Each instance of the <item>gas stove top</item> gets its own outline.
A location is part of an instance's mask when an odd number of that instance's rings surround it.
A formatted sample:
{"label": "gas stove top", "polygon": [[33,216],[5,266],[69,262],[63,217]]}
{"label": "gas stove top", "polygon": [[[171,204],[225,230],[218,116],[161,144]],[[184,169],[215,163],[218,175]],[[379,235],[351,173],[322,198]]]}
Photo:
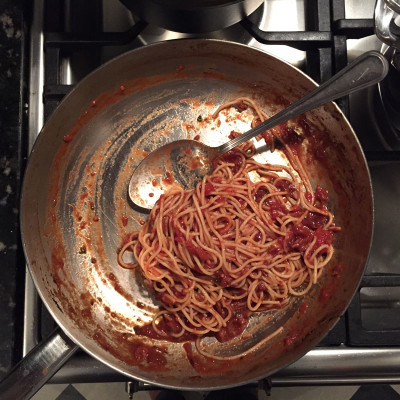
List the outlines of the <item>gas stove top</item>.
{"label": "gas stove top", "polygon": [[[376,87],[340,100],[338,104],[349,118],[358,136],[369,163],[375,198],[375,223],[374,238],[365,276],[347,312],[320,345],[293,364],[271,377],[268,382],[274,385],[353,384],[364,382],[400,382],[400,250],[397,239],[400,235],[400,217],[397,211],[398,197],[400,190],[400,153],[388,145],[376,121],[375,105],[379,95]],[[103,1],[51,1],[35,0],[33,8],[33,21],[30,53],[31,61],[29,116],[29,146],[31,147],[43,124],[62,99],[87,73],[108,60],[126,51],[158,41],[187,37],[190,35],[180,34],[150,25],[131,14],[127,8],[117,0]],[[198,37],[209,37],[240,42],[267,51],[297,66],[318,82],[324,81],[358,55],[368,50],[381,48],[381,44],[374,34],[373,15],[375,0],[365,1],[321,0],[267,0],[249,18],[229,28]],[[32,280],[27,272],[25,292],[25,312],[23,350],[25,354],[52,331],[55,324],[40,301]],[[83,352],[78,352],[50,381],[55,383],[77,382],[127,381],[126,377],[120,375]],[[148,386],[137,382],[133,387],[140,389]]]}

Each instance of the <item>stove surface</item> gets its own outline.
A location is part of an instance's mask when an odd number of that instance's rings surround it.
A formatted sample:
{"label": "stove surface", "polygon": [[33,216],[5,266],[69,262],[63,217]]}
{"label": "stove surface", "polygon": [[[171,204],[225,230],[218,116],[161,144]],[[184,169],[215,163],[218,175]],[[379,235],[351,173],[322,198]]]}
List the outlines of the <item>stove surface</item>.
{"label": "stove surface", "polygon": [[[400,235],[400,215],[397,211],[400,188],[400,158],[398,153],[389,151],[377,133],[372,115],[374,88],[360,92],[340,101],[339,105],[349,117],[369,161],[375,200],[375,231],[365,278],[349,309],[329,335],[320,345],[295,363],[270,378],[273,385],[282,385],[356,383],[377,381],[400,382],[400,314],[398,310],[400,302],[400,247],[397,242]],[[68,2],[67,17],[62,28],[48,17],[46,3],[35,0],[31,52],[31,70],[29,140],[31,147],[43,124],[65,94],[91,70],[121,53],[156,41],[185,36],[151,26],[145,27],[137,38],[127,44],[97,47],[78,44],[69,46],[67,51],[55,51],[66,47],[61,42],[70,36],[56,35],[60,27],[64,32],[85,35],[89,32],[125,32],[135,26],[137,19],[117,0],[95,2],[102,11],[100,21],[92,16],[76,18],[78,11],[73,9],[76,2]],[[316,30],[330,35],[331,24],[337,30],[330,46],[317,48],[319,44],[290,46],[284,38],[274,44],[262,44],[250,36],[247,29],[239,24],[224,32],[212,33],[213,37],[235,40],[271,53],[300,68],[319,82],[329,78],[334,72],[363,52],[381,48],[381,44],[373,34],[372,19],[375,0],[319,1],[317,7],[313,1],[299,0],[266,0],[262,8],[251,17],[258,27],[267,32],[305,33]],[[41,303],[28,273],[26,277],[24,338],[23,349],[25,354],[54,328],[55,324]],[[80,351],[52,378],[52,382],[117,381],[126,379]],[[332,24],[332,20],[365,19],[362,35],[358,30],[349,31]],[[55,72],[53,66],[54,56],[59,67]],[[86,24],[84,28],[80,24],[83,18]],[[42,51],[47,42],[47,53]],[[49,72],[55,73],[55,79]]]}

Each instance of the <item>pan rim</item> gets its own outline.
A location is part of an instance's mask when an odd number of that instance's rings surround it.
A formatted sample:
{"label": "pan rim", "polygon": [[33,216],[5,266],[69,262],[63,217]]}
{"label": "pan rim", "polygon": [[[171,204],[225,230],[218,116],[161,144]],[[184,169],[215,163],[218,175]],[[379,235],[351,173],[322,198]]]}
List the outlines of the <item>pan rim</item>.
{"label": "pan rim", "polygon": [[[80,339],[73,334],[63,321],[62,314],[57,312],[53,308],[49,306],[50,300],[39,284],[40,276],[32,269],[32,260],[29,253],[25,239],[28,222],[23,211],[25,203],[30,202],[26,198],[25,194],[28,186],[27,177],[28,173],[32,167],[32,156],[40,146],[40,143],[45,139],[47,130],[46,128],[57,116],[63,106],[68,99],[76,94],[82,83],[92,79],[98,74],[98,71],[106,69],[112,64],[126,57],[131,57],[131,54],[151,50],[160,46],[164,46],[166,42],[162,42],[152,44],[126,52],[108,61],[91,72],[77,84],[63,100],[41,129],[32,148],[25,171],[22,185],[20,205],[20,221],[22,244],[29,272],[41,299],[52,317],[63,332],[77,345],[90,355],[104,364],[116,371],[128,377],[136,379],[165,388],[191,390],[195,391],[204,389],[203,386],[196,387],[190,386],[177,386],[165,384],[161,384],[155,381],[139,378],[133,374],[124,370],[118,366],[104,359],[93,351],[87,348]],[[176,39],[168,42],[192,42],[193,44],[204,43],[213,43],[242,48],[249,49],[253,52],[262,53],[285,64],[299,73],[310,82],[314,86],[319,86],[316,82],[306,74],[291,64],[263,50],[242,44],[214,39]],[[357,285],[358,286],[365,271],[370,253],[373,236],[374,220],[374,198],[372,188],[371,174],[363,151],[361,151],[362,161],[367,174],[371,197],[372,212],[371,227],[371,232],[369,240],[368,252],[366,256],[364,268],[359,278]],[[324,335],[318,338],[310,348],[287,364],[277,368],[266,375],[260,375],[256,380],[273,374],[291,364],[302,357],[316,345],[335,325],[339,319],[339,317],[329,325],[331,326]],[[347,118],[336,103],[332,102],[335,109],[339,114],[346,126],[352,133],[355,140],[361,150],[363,149],[354,130]],[[206,389],[213,390],[241,386],[255,380],[251,379],[232,385],[223,385],[211,387]],[[344,313],[352,300],[356,292],[354,292],[348,301],[342,313]]]}

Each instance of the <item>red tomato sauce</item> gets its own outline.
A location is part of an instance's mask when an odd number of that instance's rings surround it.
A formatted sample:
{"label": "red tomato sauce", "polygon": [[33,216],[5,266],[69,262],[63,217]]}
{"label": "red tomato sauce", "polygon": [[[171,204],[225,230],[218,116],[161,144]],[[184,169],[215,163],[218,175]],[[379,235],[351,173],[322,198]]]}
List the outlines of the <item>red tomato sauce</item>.
{"label": "red tomato sauce", "polygon": [[198,157],[196,158],[192,158],[190,162],[190,168],[193,170],[198,168],[202,165]]}
{"label": "red tomato sauce", "polygon": [[343,270],[343,263],[340,262],[333,267],[332,271],[332,275],[335,277],[340,278],[341,274]]}
{"label": "red tomato sauce", "polygon": [[191,343],[186,342],[182,345],[187,355],[187,357],[194,370],[200,374],[213,374],[217,373],[220,374],[222,370],[225,373],[229,372],[230,367],[236,363],[240,362],[239,359],[234,361],[224,360],[217,360],[210,358],[204,358],[203,356],[193,353],[192,347]]}
{"label": "red tomato sauce", "polygon": [[180,324],[174,319],[168,321],[164,318],[158,321],[157,328],[165,334],[160,335],[159,333],[154,330],[152,323],[139,327],[134,328],[136,334],[150,338],[158,340],[165,340],[171,342],[181,342],[194,341],[197,336],[185,330],[181,336],[177,337],[172,335],[172,334],[181,332],[182,328]]}
{"label": "red tomato sauce", "polygon": [[284,344],[286,347],[290,347],[294,345],[298,342],[301,337],[300,338],[300,333],[296,330],[292,330],[286,335],[284,340]]}
{"label": "red tomato sauce", "polygon": [[101,347],[119,359],[120,359],[130,365],[139,365],[146,370],[157,371],[164,370],[167,363],[166,356],[165,358],[166,350],[165,346],[157,346],[144,344],[141,340],[136,339],[134,335],[130,335],[125,333],[114,332],[111,339],[106,338],[104,334],[99,330],[94,333],[93,338]]}
{"label": "red tomato sauce", "polygon": [[324,215],[312,212],[309,212],[306,217],[302,220],[303,225],[304,225],[309,228],[315,230],[318,228],[322,228],[328,221],[328,217]]}
{"label": "red tomato sauce", "polygon": [[211,257],[210,256],[209,252],[193,244],[194,243],[190,240],[187,240],[185,244],[187,249],[191,255],[197,256],[200,260],[205,261],[209,259]]}
{"label": "red tomato sauce", "polygon": [[221,330],[215,334],[216,339],[220,342],[226,342],[242,334],[248,324],[249,318],[247,309],[243,306],[236,305],[232,304],[233,311],[233,315],[227,322],[226,326],[221,328]]}
{"label": "red tomato sauce", "polygon": [[326,305],[330,301],[332,294],[332,288],[329,287],[325,287],[321,289],[318,299],[321,304]]}
{"label": "red tomato sauce", "polygon": [[205,195],[206,197],[210,196],[213,191],[215,191],[215,187],[211,184],[212,183],[206,182],[205,187]]}
{"label": "red tomato sauce", "polygon": [[[240,151],[238,149],[234,148],[222,156],[222,158],[225,162],[234,164],[232,168],[233,173],[235,173],[239,171],[243,163],[243,162]],[[213,161],[213,167],[215,168],[217,164],[215,165]]]}
{"label": "red tomato sauce", "polygon": [[301,314],[305,314],[307,311],[309,307],[309,305],[304,301],[303,301],[299,308],[299,313]]}
{"label": "red tomato sauce", "polygon": [[162,181],[167,184],[171,184],[175,181],[174,180],[173,176],[171,172],[167,171],[166,173],[166,177],[162,178]]}

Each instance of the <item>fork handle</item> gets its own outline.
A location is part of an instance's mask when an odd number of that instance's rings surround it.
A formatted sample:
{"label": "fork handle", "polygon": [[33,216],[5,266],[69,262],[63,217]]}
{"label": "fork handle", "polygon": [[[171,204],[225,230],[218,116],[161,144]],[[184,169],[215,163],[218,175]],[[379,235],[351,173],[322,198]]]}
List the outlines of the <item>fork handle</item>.
{"label": "fork handle", "polygon": [[344,96],[377,83],[387,75],[389,67],[386,59],[383,55],[376,51],[371,51],[363,54],[327,81],[300,99],[293,103],[288,107],[245,133],[218,147],[218,151],[220,155],[225,153],[243,143],[253,138],[259,134],[297,116],[327,103],[328,102]]}

